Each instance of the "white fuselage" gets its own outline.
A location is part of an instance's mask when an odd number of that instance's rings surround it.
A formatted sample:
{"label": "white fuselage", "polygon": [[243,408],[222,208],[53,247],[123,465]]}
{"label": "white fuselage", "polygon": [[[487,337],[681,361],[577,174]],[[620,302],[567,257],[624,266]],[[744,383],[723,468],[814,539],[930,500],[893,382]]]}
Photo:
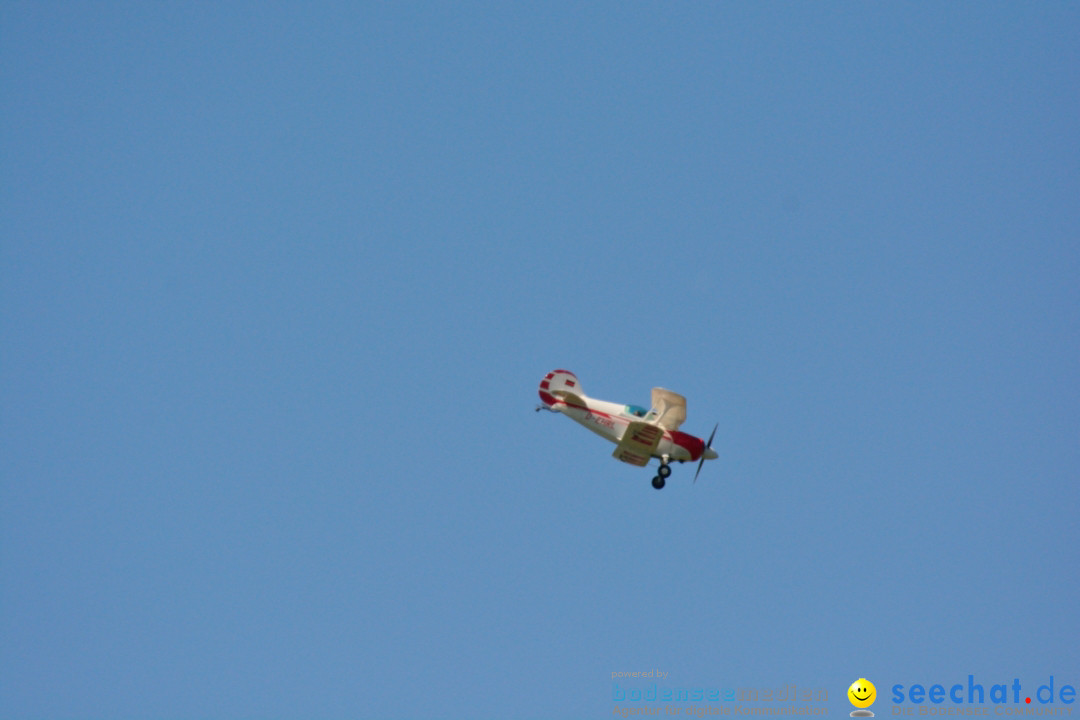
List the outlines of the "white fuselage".
{"label": "white fuselage", "polygon": [[[582,397],[585,407],[568,404],[562,401],[556,402],[550,409],[565,415],[597,434],[616,444],[620,442],[630,423],[636,421],[649,421],[650,416],[633,415],[628,406],[586,397]],[[665,430],[652,456],[659,458],[666,457],[671,460],[681,462],[695,459],[689,450],[676,443],[671,431]]]}

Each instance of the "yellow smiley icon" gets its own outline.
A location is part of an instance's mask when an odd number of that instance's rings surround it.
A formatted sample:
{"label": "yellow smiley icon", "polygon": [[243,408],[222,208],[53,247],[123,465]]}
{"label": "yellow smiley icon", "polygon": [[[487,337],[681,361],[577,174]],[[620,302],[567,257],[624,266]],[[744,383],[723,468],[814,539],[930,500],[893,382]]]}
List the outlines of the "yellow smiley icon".
{"label": "yellow smiley icon", "polygon": [[872,683],[864,678],[860,678],[851,685],[848,690],[848,696],[851,703],[858,708],[866,708],[873,704],[876,698],[876,688]]}

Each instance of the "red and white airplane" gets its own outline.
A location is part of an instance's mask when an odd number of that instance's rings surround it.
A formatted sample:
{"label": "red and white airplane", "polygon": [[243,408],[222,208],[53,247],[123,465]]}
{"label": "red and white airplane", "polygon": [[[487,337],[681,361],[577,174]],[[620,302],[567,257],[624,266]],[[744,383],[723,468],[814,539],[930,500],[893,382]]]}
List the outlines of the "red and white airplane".
{"label": "red and white airplane", "polygon": [[619,404],[589,398],[583,391],[577,378],[572,372],[560,369],[547,374],[540,384],[539,395],[544,404],[535,409],[561,413],[617,445],[613,455],[621,461],[638,466],[646,466],[652,457],[660,460],[659,472],[652,480],[653,488],[662,489],[671,473],[670,462],[699,461],[695,481],[706,459],[716,459],[719,455],[710,447],[716,432],[716,426],[707,442],[678,430],[686,418],[686,398],[663,388],[652,389],[652,408],[648,410],[640,406]]}

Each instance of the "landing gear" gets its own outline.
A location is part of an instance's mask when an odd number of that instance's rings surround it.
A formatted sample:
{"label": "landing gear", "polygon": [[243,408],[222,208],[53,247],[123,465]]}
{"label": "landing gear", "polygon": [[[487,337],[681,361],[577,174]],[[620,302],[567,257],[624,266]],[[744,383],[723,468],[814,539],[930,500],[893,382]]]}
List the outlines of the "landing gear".
{"label": "landing gear", "polygon": [[661,462],[657,472],[659,473],[652,479],[652,486],[658,490],[662,489],[665,485],[666,478],[670,476],[672,471],[669,465],[669,457],[665,455],[661,458]]}

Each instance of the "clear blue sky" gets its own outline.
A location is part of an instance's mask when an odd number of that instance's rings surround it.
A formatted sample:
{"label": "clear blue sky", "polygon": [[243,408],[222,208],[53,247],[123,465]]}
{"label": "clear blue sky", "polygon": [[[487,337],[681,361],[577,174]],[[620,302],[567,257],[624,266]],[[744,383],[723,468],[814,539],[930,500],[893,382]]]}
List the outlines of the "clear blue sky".
{"label": "clear blue sky", "polygon": [[[1074,3],[95,3],[3,2],[0,21],[0,716],[13,719],[270,718],[602,718],[613,712],[612,672],[663,668],[673,685],[828,687],[834,716],[847,715],[846,686],[863,675],[878,684],[880,716],[892,683],[1080,681],[1080,6]],[[717,459],[693,485],[691,466],[678,467],[662,493],[650,488],[651,472],[614,461],[611,446],[561,417],[532,413],[544,373],[569,367],[593,397],[645,405],[655,384],[689,397],[687,431],[705,436],[718,421]]]}

